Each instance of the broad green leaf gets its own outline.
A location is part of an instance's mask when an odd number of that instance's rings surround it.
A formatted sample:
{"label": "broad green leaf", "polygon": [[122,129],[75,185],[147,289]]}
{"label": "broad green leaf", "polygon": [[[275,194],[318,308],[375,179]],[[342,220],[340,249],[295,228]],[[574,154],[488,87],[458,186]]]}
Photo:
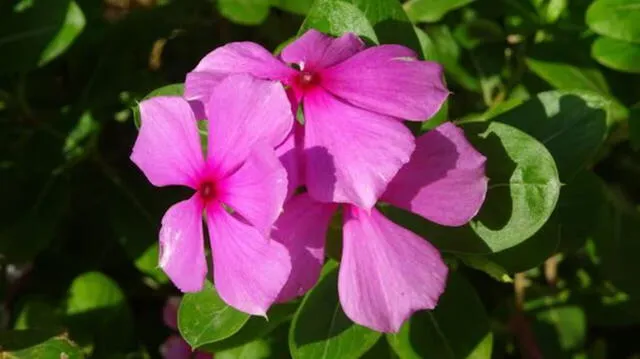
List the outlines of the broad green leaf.
{"label": "broad green leaf", "polygon": [[486,175],[489,179],[488,192],[484,203],[478,215],[467,225],[460,227],[446,227],[438,226],[409,213],[389,206],[385,211],[391,219],[422,235],[439,248],[446,252],[474,254],[487,254],[501,251],[516,246],[529,238],[537,232],[551,216],[557,202],[560,190],[560,183],[556,167],[552,157],[544,145],[525,133],[511,126],[497,122],[488,123],[469,123],[462,126],[469,140],[475,148],[487,157]]}
{"label": "broad green leaf", "polygon": [[607,117],[611,101],[598,95],[585,92],[563,92],[552,91],[542,93],[519,106],[496,117],[492,120],[513,126],[530,135],[545,145],[555,160],[561,180],[566,183],[590,162],[603,142],[607,131]]}
{"label": "broad green leaf", "polygon": [[475,0],[410,0],[404,4],[404,8],[412,22],[426,22],[430,23],[439,21],[449,12],[462,7],[474,1]]}
{"label": "broad green leaf", "polygon": [[488,256],[489,260],[501,266],[511,273],[521,272],[538,266],[555,253],[560,252],[571,253],[583,246],[585,242],[594,232],[599,219],[598,215],[604,203],[602,184],[595,174],[584,171],[578,174],[562,187],[558,204],[552,216],[536,234],[519,245],[498,253]]}
{"label": "broad green leaf", "polygon": [[240,330],[226,339],[203,346],[200,349],[215,353],[233,348],[240,347],[267,335],[284,322],[291,320],[299,305],[297,302],[282,304],[277,304],[271,307],[266,315],[268,319],[256,316],[252,316]]}
{"label": "broad green leaf", "polygon": [[183,338],[194,348],[198,348],[204,345],[213,343],[230,337],[241,329],[246,324],[250,317],[248,314],[240,312],[229,306],[218,296],[216,291],[211,283],[206,282],[204,289],[197,293],[188,293],[182,299],[178,314],[178,327]]}
{"label": "broad green leaf", "polygon": [[420,47],[412,25],[398,0],[316,0],[300,29],[301,34],[311,28],[336,36],[341,35],[345,32],[353,32],[370,41],[377,44],[401,44],[420,52]]}
{"label": "broad green leaf", "polygon": [[270,0],[271,6],[279,8],[286,11],[302,15],[306,15],[312,7],[314,0]]}
{"label": "broad green leaf", "polygon": [[296,359],[322,359],[339,358],[343,359],[358,358],[368,351],[380,338],[381,334],[367,328],[357,325],[347,318],[340,306],[337,289],[338,283],[338,270],[336,262],[329,262],[325,267],[324,274],[318,283],[304,298],[294,317],[289,336],[289,345],[292,357]]}
{"label": "broad green leaf", "polygon": [[586,15],[586,22],[592,30],[602,35],[621,40],[632,42],[640,42],[640,0],[595,0],[588,9]]}
{"label": "broad green leaf", "polygon": [[66,313],[66,319],[72,335],[79,343],[86,347],[93,347],[96,352],[116,350],[126,348],[130,343],[132,333],[132,316],[125,297],[118,284],[104,274],[97,272],[89,272],[76,277],[73,281],[67,294]]}
{"label": "broad green leaf", "polygon": [[219,12],[225,17],[233,22],[245,25],[258,25],[265,21],[269,14],[269,0],[218,0],[217,5]]}
{"label": "broad green leaf", "polygon": [[409,321],[405,323],[398,334],[388,334],[387,338],[391,346],[401,359],[439,358],[446,359],[487,359],[491,358],[493,343],[493,336],[487,314],[480,299],[473,288],[461,274],[455,272],[450,274],[445,292],[441,297],[435,309],[431,311],[421,311],[414,314]]}
{"label": "broad green leaf", "polygon": [[[640,43],[632,43],[607,37],[598,37],[594,42],[592,46],[592,55],[597,61],[603,65],[616,70],[624,72],[640,73]],[[637,6],[640,8],[640,1]],[[638,27],[640,30],[640,23]]]}
{"label": "broad green leaf", "polygon": [[587,48],[583,48],[579,43],[565,42],[557,42],[547,42],[534,45],[527,55],[526,62],[530,70],[557,89],[564,90],[570,90],[574,89],[591,91],[604,95],[610,95],[609,87],[604,76],[598,68],[597,64],[589,56]]}
{"label": "broad green leaf", "polygon": [[60,314],[52,304],[43,300],[37,299],[26,301],[22,306],[14,324],[14,329],[19,330],[33,329],[42,330],[54,330],[62,329],[62,319]]}
{"label": "broad green leaf", "polygon": [[256,340],[238,347],[218,352],[215,353],[215,359],[267,359],[272,357],[271,349],[268,342],[264,340]]}
{"label": "broad green leaf", "polygon": [[[147,94],[141,101],[154,97],[159,96],[182,96],[184,92],[184,83],[176,83],[174,84],[170,84],[156,89]],[[141,124],[140,113],[138,106],[135,106],[132,110],[134,114],[134,121],[135,127],[139,129]]]}
{"label": "broad green leaf", "polygon": [[15,331],[0,331],[0,356],[4,359],[57,359],[61,358],[70,359],[80,359],[84,357],[80,349],[65,335],[56,335],[45,331],[23,330]]}
{"label": "broad green leaf", "polygon": [[569,91],[582,90],[596,93],[611,101],[611,120],[619,120],[628,117],[628,111],[612,94],[608,84],[597,63],[589,56],[587,47],[582,45],[578,42],[559,42],[536,44],[525,60],[529,69],[556,89]]}
{"label": "broad green leaf", "polygon": [[26,6],[0,15],[0,54],[11,54],[11,56],[0,56],[0,73],[7,73],[28,70],[45,64],[63,53],[74,41],[84,28],[85,20],[83,13],[76,3],[70,0],[40,0],[33,1],[31,6]]}

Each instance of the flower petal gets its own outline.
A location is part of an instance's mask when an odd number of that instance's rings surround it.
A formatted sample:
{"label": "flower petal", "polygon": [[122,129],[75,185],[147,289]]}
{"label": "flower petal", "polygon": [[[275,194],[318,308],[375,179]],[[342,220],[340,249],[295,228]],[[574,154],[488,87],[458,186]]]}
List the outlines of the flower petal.
{"label": "flower petal", "polygon": [[278,242],[264,238],[256,229],[242,222],[225,211],[222,206],[208,206],[207,211],[207,221],[213,255],[214,273],[214,283],[220,297],[228,304],[239,310],[249,314],[265,316],[268,309],[275,301],[287,280],[291,269],[290,258],[285,247]]}
{"label": "flower petal", "polygon": [[202,228],[202,212],[203,208],[198,196],[196,194],[188,200],[180,202],[170,207],[163,217],[160,233],[160,266],[179,289],[183,292],[196,292],[201,290],[207,273],[206,260],[204,250],[204,240]]}
{"label": "flower petal", "polygon": [[198,72],[206,72],[218,75],[226,75],[243,73],[252,75],[258,78],[276,80],[283,80],[289,78],[295,71],[279,60],[268,51],[258,44],[250,42],[234,42],[218,48],[206,55],[198,64],[193,71]]}
{"label": "flower petal", "polygon": [[302,70],[317,70],[331,66],[345,60],[364,49],[364,44],[356,34],[352,33],[346,33],[337,39],[324,34],[312,28],[282,50],[281,58],[286,62],[298,64]]}
{"label": "flower petal", "polygon": [[423,121],[433,116],[441,107],[449,93],[443,82],[443,69],[438,63],[417,60],[414,53],[410,50],[398,45],[383,45],[367,49],[336,65],[322,72],[322,86],[335,95],[357,106],[383,114],[403,119]]}
{"label": "flower petal", "polygon": [[180,97],[155,97],[140,103],[141,125],[140,130],[132,151],[131,159],[143,172],[154,186],[183,185],[195,188],[199,176],[204,165],[203,156],[195,117],[188,102]]}
{"label": "flower petal", "polygon": [[287,192],[287,172],[277,157],[273,148],[260,141],[255,146],[249,157],[238,170],[220,182],[221,192],[221,201],[233,209],[265,236],[269,234],[271,227],[282,211],[283,205]]}
{"label": "flower petal", "polygon": [[209,72],[200,71],[202,72],[192,71],[186,75],[184,91],[184,97],[190,101],[195,100],[203,101],[201,102],[205,104],[213,91],[214,87],[218,85],[223,80],[229,75],[225,74]]}
{"label": "flower petal", "polygon": [[284,140],[290,131],[294,120],[287,94],[282,86],[276,82],[257,79],[247,75],[234,75],[226,78],[215,88],[205,108],[209,122],[208,141],[208,160],[212,166],[226,173],[234,171],[248,156],[256,142],[265,141],[274,148]]}
{"label": "flower petal", "polygon": [[294,197],[285,204],[284,211],[275,223],[272,235],[273,239],[285,245],[291,257],[292,265],[291,273],[285,286],[278,298],[278,302],[285,302],[303,294],[312,288],[318,280],[324,260],[324,249],[326,235],[331,217],[337,208],[337,204],[328,204],[315,201],[306,193],[305,193]]}
{"label": "flower petal", "polygon": [[433,309],[444,290],[448,270],[436,248],[420,237],[388,220],[374,208],[370,214],[353,206],[345,206],[343,250],[338,284],[340,301],[346,315],[356,323],[383,332],[397,332],[403,323],[413,312],[423,309]]}
{"label": "flower petal", "polygon": [[302,125],[294,121],[294,125],[292,130],[283,143],[276,148],[276,153],[287,172],[287,178],[288,186],[286,199],[290,198],[295,193],[296,189],[304,184],[304,180],[303,143],[304,129]]}
{"label": "flower petal", "polygon": [[465,224],[478,213],[486,195],[488,181],[485,175],[485,164],[486,158],[472,147],[461,130],[451,123],[445,123],[416,139],[416,148],[409,162],[398,173],[390,183],[382,197],[382,200],[401,208],[411,211],[441,225],[458,226]]}
{"label": "flower petal", "polygon": [[414,147],[414,139],[411,133],[401,122],[389,117],[360,109],[343,102],[324,91],[314,91],[307,95],[304,106],[305,116],[305,150],[306,184],[309,192],[314,199],[324,202],[342,202],[351,203],[364,208],[371,208],[395,174],[409,159]]}

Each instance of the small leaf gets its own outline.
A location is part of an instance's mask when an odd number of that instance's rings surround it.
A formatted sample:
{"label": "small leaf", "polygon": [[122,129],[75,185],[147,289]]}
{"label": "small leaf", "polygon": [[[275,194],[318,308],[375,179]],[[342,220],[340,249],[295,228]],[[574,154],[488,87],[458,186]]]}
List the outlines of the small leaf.
{"label": "small leaf", "polygon": [[265,21],[269,14],[269,0],[218,0],[217,5],[218,9],[223,16],[235,23],[246,25],[258,25]]}
{"label": "small leaf", "polygon": [[445,292],[441,297],[437,306],[433,311],[421,311],[414,314],[409,321],[404,324],[399,333],[386,335],[389,343],[401,359],[439,358],[454,359],[487,359],[491,358],[493,343],[493,336],[489,323],[489,319],[481,302],[474,289],[463,276],[455,272],[450,275]]}
{"label": "small leaf", "polygon": [[218,296],[216,291],[211,283],[206,282],[204,289],[197,293],[188,293],[182,299],[178,314],[178,327],[183,338],[195,349],[207,344],[210,344],[228,338],[237,332],[246,324],[250,317],[248,314],[240,312],[229,306]]}
{"label": "small leaf", "polygon": [[56,359],[60,358],[71,359],[80,359],[84,357],[81,351],[73,342],[63,335],[56,335],[46,331],[24,330],[17,330],[15,331],[0,331],[0,354],[3,359]]}
{"label": "small leaf", "polygon": [[46,1],[35,1],[32,5],[22,9],[14,9],[14,13],[8,12],[0,15],[0,53],[12,55],[0,57],[0,72],[5,73],[29,70],[47,63],[67,50],[82,31],[85,25],[85,19],[80,7],[72,0],[48,0]]}
{"label": "small leaf", "polygon": [[76,277],[73,281],[69,289],[66,307],[67,320],[72,336],[81,344],[86,347],[95,347],[95,351],[124,349],[129,345],[133,333],[132,328],[132,316],[124,295],[116,282],[99,272],[89,272]]}
{"label": "small leaf", "polygon": [[586,15],[586,22],[591,29],[599,34],[620,40],[640,43],[640,26],[637,25],[640,23],[640,0],[595,0],[588,9]]}
{"label": "small leaf", "polygon": [[412,22],[428,22],[428,23],[440,21],[447,13],[462,7],[474,1],[475,0],[410,0],[404,4],[404,8]]}
{"label": "small leaf", "polygon": [[505,268],[494,262],[493,262],[486,257],[474,255],[467,255],[461,254],[457,256],[465,265],[470,267],[484,272],[496,280],[501,282],[508,283],[513,282],[513,280]]}
{"label": "small leaf", "polygon": [[336,262],[329,262],[324,269],[324,274],[318,283],[305,297],[294,317],[289,336],[289,345],[292,357],[296,359],[322,359],[339,358],[343,359],[358,358],[368,351],[378,340],[382,334],[356,324],[347,318],[341,308],[338,298],[337,286],[338,278],[338,270]]}
{"label": "small leaf", "polygon": [[377,44],[402,44],[420,53],[420,45],[408,17],[397,0],[316,0],[300,29],[300,34],[311,28],[336,36],[341,35],[346,32],[353,32],[370,41]]}
{"label": "small leaf", "polygon": [[[594,42],[592,46],[592,55],[597,61],[603,65],[616,70],[624,72],[636,73],[640,73],[640,43],[632,43],[607,37],[598,37]],[[638,5],[640,8],[640,3]]]}

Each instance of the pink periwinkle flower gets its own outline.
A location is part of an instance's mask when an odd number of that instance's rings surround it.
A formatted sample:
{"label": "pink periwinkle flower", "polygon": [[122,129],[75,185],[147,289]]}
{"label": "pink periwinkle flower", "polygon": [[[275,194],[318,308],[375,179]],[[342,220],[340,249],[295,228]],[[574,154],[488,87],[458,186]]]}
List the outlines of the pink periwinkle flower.
{"label": "pink periwinkle flower", "polygon": [[[193,351],[187,342],[178,335],[171,335],[161,346],[160,351],[164,359],[211,359],[215,356],[211,354],[199,351]],[[163,319],[166,326],[177,331],[177,313],[180,301],[180,297],[170,297],[165,304],[163,311]]]}
{"label": "pink periwinkle flower", "polygon": [[[185,97],[191,101],[206,100],[219,82],[231,74],[247,73],[258,78],[279,81],[287,87],[295,110],[302,103],[304,114],[304,139],[300,141],[303,159],[300,171],[305,173],[308,192],[314,199],[323,202],[350,203],[366,209],[372,208],[390,181],[402,166],[408,162],[415,145],[411,132],[403,125],[402,120],[422,121],[431,117],[439,110],[449,93],[442,81],[442,66],[433,62],[419,61],[413,50],[397,45],[384,45],[365,48],[364,43],[354,34],[348,33],[338,38],[329,37],[315,30],[310,30],[283,49],[280,59],[275,57],[260,45],[250,42],[231,43],[216,49],[204,57],[187,78],[185,84]],[[295,187],[294,181],[300,177],[297,173],[290,178],[290,187]]]}
{"label": "pink periwinkle flower", "polygon": [[[343,249],[339,272],[339,298],[345,314],[356,323],[384,332],[397,332],[403,323],[413,312],[423,309],[433,309],[444,289],[448,270],[437,249],[424,239],[387,219],[375,208],[368,210],[347,204],[342,206],[343,216]],[[469,144],[461,130],[451,123],[446,123],[416,139],[416,148],[409,161],[392,180],[381,197],[381,201],[412,212],[440,225],[459,226],[468,222],[479,210],[485,198],[488,182],[484,172],[485,158]],[[317,282],[324,260],[324,243],[330,220],[340,205],[315,201],[307,192],[294,197],[285,204],[284,212],[274,225],[273,238],[288,247],[292,258],[292,273],[280,296],[279,301],[286,301],[307,291]]]}
{"label": "pink periwinkle flower", "polygon": [[273,223],[281,212],[287,191],[287,174],[273,148],[282,142],[291,130],[293,121],[290,104],[283,87],[275,83],[240,74],[229,77],[217,85],[204,105],[208,123],[208,144],[206,158],[202,150],[195,116],[188,102],[180,97],[156,97],[140,103],[141,128],[130,158],[155,186],[179,185],[189,187],[196,192],[191,198],[173,205],[164,215],[160,232],[160,266],[182,292],[201,291],[207,273],[202,224],[203,212],[208,228],[212,253],[214,282],[217,292],[224,301],[237,309],[253,315],[265,315],[268,308],[276,299],[290,273],[290,257],[287,250],[281,243],[267,239]]}

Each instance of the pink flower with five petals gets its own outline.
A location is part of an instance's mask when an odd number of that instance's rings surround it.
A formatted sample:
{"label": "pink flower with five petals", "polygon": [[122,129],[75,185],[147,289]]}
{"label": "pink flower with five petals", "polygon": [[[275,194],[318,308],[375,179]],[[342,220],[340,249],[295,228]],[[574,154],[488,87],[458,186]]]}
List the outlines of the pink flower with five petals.
{"label": "pink flower with five petals", "polygon": [[[448,270],[436,248],[423,238],[385,218],[376,208],[365,210],[352,205],[343,205],[343,247],[338,280],[339,298],[345,314],[356,323],[384,332],[397,332],[403,323],[413,312],[423,309],[433,309],[444,289]],[[461,130],[451,123],[446,123],[416,139],[416,149],[410,160],[393,179],[381,197],[381,201],[412,212],[440,225],[459,226],[468,222],[479,210],[485,198],[488,180],[485,176],[485,158],[468,143]],[[284,213],[277,221],[272,237],[289,248],[292,260],[292,272],[278,300],[286,301],[304,293],[313,287],[318,279],[324,260],[324,245],[329,222],[340,205],[315,201],[309,194],[305,193],[294,197],[285,204]]]}
{"label": "pink flower with five petals", "polygon": [[[207,54],[187,77],[185,84],[185,97],[191,101],[205,101],[218,83],[231,74],[246,73],[258,78],[279,81],[289,89],[295,110],[300,102],[304,112],[304,138],[301,142],[305,181],[309,194],[315,199],[322,202],[350,203],[365,209],[372,208],[398,170],[408,161],[414,149],[414,140],[409,130],[403,125],[402,120],[426,120],[437,112],[449,94],[442,81],[442,68],[439,64],[418,60],[413,50],[397,45],[384,45],[365,48],[364,43],[354,34],[348,33],[338,38],[329,37],[315,30],[310,30],[298,39],[284,48],[279,60],[258,44],[247,42],[230,43]],[[291,177],[299,177],[297,172]],[[287,65],[296,65],[297,69]]]}
{"label": "pink flower with five petals", "polygon": [[184,292],[200,291],[207,274],[202,223],[203,213],[207,223],[212,251],[214,284],[218,293],[225,302],[241,311],[255,315],[265,315],[268,308],[276,299],[290,273],[290,256],[283,244],[267,239],[272,225],[281,212],[287,191],[287,174],[273,148],[283,141],[292,128],[293,120],[289,101],[283,87],[275,83],[240,74],[228,77],[218,85],[204,105],[208,121],[208,144],[206,158],[203,154],[195,116],[188,102],[181,97],[156,97],[140,103],[141,128],[130,158],[155,186],[180,185],[189,187],[196,192],[191,198],[173,205],[164,215],[160,232],[160,265],[176,286]]}

